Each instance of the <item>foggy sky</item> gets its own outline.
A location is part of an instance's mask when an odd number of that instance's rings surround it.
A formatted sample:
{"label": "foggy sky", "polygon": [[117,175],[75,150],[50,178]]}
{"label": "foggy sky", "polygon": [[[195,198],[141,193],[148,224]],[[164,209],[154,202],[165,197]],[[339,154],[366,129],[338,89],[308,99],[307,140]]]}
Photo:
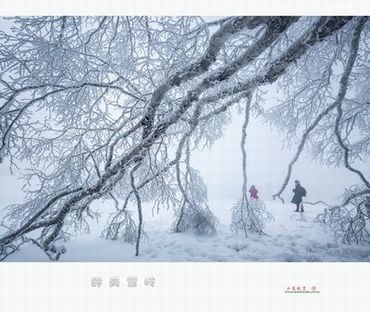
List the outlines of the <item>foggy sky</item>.
{"label": "foggy sky", "polygon": [[[271,200],[271,196],[279,190],[285,178],[288,164],[296,151],[295,145],[292,150],[286,149],[282,150],[282,141],[283,137],[276,132],[271,130],[268,125],[262,123],[260,119],[251,118],[247,130],[247,154],[248,186],[254,184],[260,192],[261,197],[267,200]],[[208,187],[210,197],[239,198],[241,193],[242,179],[242,161],[240,145],[243,115],[233,112],[233,121],[229,124],[225,135],[216,142],[212,149],[195,153],[192,157],[192,165],[198,169],[202,174]],[[304,151],[293,169],[290,181],[282,197],[290,202],[295,179],[300,180],[302,185],[307,189],[307,201],[315,202],[321,200],[330,202],[338,198],[343,193],[344,188],[360,182],[358,177],[344,168],[329,168],[311,160],[311,156]],[[369,170],[364,173],[368,174]]]}

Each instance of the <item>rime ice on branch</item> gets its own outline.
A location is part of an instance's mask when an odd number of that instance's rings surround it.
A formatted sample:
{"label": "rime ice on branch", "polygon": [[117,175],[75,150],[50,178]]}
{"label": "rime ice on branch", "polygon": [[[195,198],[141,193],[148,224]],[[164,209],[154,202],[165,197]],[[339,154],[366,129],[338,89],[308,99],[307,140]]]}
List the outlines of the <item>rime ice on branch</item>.
{"label": "rime ice on branch", "polygon": [[[36,187],[24,203],[10,207],[5,225],[9,230],[0,239],[0,254],[3,259],[27,242],[35,243],[52,259],[57,260],[66,250],[60,245],[72,235],[89,230],[87,218],[98,218],[98,214],[90,209],[90,204],[97,199],[114,200],[117,210],[108,221],[103,234],[110,239],[122,239],[136,244],[137,255],[143,230],[142,203],[151,202],[154,209],[175,208],[174,231],[195,230],[199,233],[213,233],[218,223],[207,204],[206,190],[200,176],[189,164],[191,151],[211,145],[221,135],[230,117],[230,108],[240,103],[251,93],[256,97],[256,107],[263,111],[263,101],[258,101],[261,87],[279,83],[292,100],[276,106],[269,113],[285,123],[291,134],[309,126],[296,124],[297,118],[313,122],[332,97],[331,81],[336,78],[331,69],[347,55],[353,31],[361,23],[362,35],[369,39],[367,18],[339,17],[232,17],[208,24],[198,17],[22,17],[11,19],[12,30],[0,32],[0,158],[15,169],[20,162],[29,164],[24,176],[26,182]],[[354,98],[343,98],[343,112],[338,126],[346,131],[341,144],[347,148],[349,161],[368,151],[369,142],[368,133],[369,116],[366,86],[363,75],[369,77],[367,45],[360,43],[355,73],[361,83]],[[309,135],[314,137],[324,128],[327,134],[320,147],[308,142],[319,156],[342,147],[328,143],[333,127],[331,111],[323,117]],[[349,142],[352,129],[362,131],[361,142]],[[139,220],[132,220],[132,210],[138,211]],[[306,92],[310,101],[303,102],[300,96]]]}

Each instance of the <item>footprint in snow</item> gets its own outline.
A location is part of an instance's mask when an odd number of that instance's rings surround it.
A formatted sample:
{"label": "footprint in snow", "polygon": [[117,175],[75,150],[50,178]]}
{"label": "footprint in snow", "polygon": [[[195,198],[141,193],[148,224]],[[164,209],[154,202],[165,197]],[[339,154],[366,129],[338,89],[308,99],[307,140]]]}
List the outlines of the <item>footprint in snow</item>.
{"label": "footprint in snow", "polygon": [[227,245],[225,246],[236,251],[237,252],[241,251],[242,250],[247,248],[248,246],[248,244],[229,244],[231,245]]}

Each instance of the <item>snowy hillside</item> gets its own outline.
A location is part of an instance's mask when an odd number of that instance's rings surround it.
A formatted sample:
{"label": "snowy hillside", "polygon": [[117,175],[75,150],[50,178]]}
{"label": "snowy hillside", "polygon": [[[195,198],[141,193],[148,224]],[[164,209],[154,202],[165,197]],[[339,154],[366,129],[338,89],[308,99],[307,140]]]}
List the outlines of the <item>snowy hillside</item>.
{"label": "snowy hillside", "polygon": [[[220,201],[216,211],[220,221],[218,232],[215,236],[197,236],[190,233],[169,233],[172,220],[172,211],[163,211],[158,215],[153,216],[148,208],[144,229],[148,237],[143,240],[140,256],[134,257],[134,246],[118,241],[109,241],[99,237],[101,227],[94,225],[89,235],[73,238],[67,244],[67,253],[61,257],[60,261],[192,261],[295,261],[370,261],[370,249],[368,245],[344,244],[334,242],[330,234],[326,233],[319,225],[312,222],[315,217],[324,207],[306,205],[306,212],[302,214],[293,212],[294,207],[290,204],[283,205],[279,202],[266,202],[267,209],[274,215],[275,220],[268,225],[266,231],[269,236],[261,236],[251,233],[247,239],[241,235],[237,236],[230,232],[228,225],[230,221],[230,209],[231,201]],[[19,252],[9,257],[6,261],[49,261],[46,255],[33,245],[22,248]]]}

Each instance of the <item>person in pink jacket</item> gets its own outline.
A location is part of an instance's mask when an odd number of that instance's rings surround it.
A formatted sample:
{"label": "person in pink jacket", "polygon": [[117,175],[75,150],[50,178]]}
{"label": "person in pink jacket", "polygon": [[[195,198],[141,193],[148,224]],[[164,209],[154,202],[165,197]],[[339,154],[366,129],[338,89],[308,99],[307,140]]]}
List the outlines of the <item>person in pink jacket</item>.
{"label": "person in pink jacket", "polygon": [[258,190],[256,189],[255,185],[251,185],[251,186],[249,190],[250,196],[252,199],[256,199],[257,200],[259,198],[257,194],[258,194]]}

